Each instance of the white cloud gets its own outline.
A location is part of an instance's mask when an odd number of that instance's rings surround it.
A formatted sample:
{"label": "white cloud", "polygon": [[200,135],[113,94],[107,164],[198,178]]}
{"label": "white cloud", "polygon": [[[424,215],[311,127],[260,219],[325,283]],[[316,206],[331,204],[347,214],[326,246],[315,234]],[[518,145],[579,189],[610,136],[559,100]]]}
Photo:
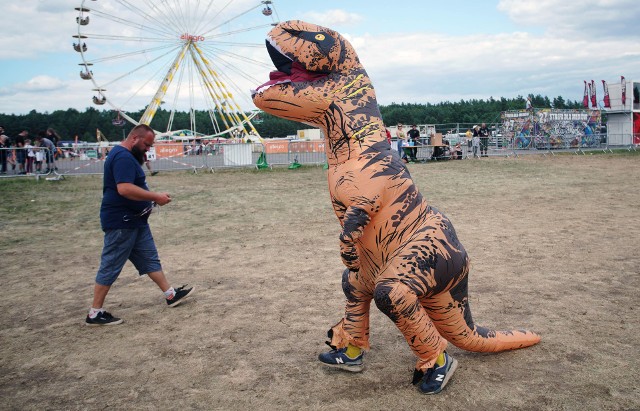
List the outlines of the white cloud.
{"label": "white cloud", "polygon": [[45,75],[41,75],[33,78],[24,83],[12,84],[6,87],[0,88],[0,113],[10,114],[11,113],[25,113],[32,109],[42,112],[44,111],[65,110],[68,108],[75,108],[83,111],[86,107],[92,106],[91,100],[91,96],[81,82],[69,81]]}
{"label": "white cloud", "polygon": [[71,35],[77,32],[75,20],[76,13],[73,9],[73,4],[66,1],[48,1],[37,1],[11,2],[3,6],[3,15],[9,17],[3,19],[2,32],[0,39],[0,60],[8,60],[24,58],[37,58],[40,53],[51,52],[67,52],[72,51],[71,47],[73,40]]}
{"label": "white cloud", "polygon": [[[39,12],[52,13],[59,13],[63,14],[69,12],[71,8],[69,0],[37,0],[36,10]],[[80,2],[76,2],[76,7],[80,5]]]}
{"label": "white cloud", "polygon": [[[546,35],[540,36],[524,33],[493,35],[447,36],[439,34],[417,33],[408,36],[404,35],[366,36],[354,38],[352,42],[372,79],[380,102],[385,105],[394,102],[434,102],[448,100],[497,97],[514,97],[531,93],[545,95],[551,98],[559,95],[574,100],[581,97],[583,80],[613,79],[620,73],[634,73],[640,65],[640,50],[636,47],[637,42],[630,38],[625,40],[561,39]],[[595,49],[606,50],[606,53],[594,53]]]}
{"label": "white cloud", "polygon": [[323,12],[319,12],[313,11],[305,13],[302,20],[308,21],[312,21],[317,24],[326,27],[334,28],[338,29],[342,27],[346,27],[358,24],[363,20],[362,16],[356,13],[351,13],[341,9],[331,9]]}
{"label": "white cloud", "polygon": [[9,96],[21,93],[37,93],[55,91],[65,87],[65,83],[60,79],[45,75],[39,75],[23,83],[14,84],[0,89],[0,96]]}
{"label": "white cloud", "polygon": [[640,19],[640,3],[636,0],[585,0],[581,1],[551,0],[500,0],[498,10],[506,13],[515,23],[527,26],[541,26],[546,28],[549,33],[558,36],[587,37],[640,37],[640,30],[638,26]]}
{"label": "white cloud", "polygon": [[64,82],[57,78],[45,75],[41,75],[33,78],[24,84],[19,87],[26,92],[37,92],[57,90],[62,88],[65,86]]}

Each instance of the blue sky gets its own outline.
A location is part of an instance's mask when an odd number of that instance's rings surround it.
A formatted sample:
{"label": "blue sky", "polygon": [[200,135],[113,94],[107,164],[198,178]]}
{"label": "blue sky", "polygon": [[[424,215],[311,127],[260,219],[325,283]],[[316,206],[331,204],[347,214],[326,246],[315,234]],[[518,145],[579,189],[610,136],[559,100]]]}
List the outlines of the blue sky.
{"label": "blue sky", "polygon": [[[433,103],[481,98],[525,96],[530,93],[581,101],[584,80],[595,80],[598,85],[598,99],[602,98],[601,79],[616,83],[622,74],[629,80],[640,81],[640,0],[525,0],[367,1],[363,0],[314,2],[291,0],[274,0],[274,8],[279,20],[300,19],[330,27],[340,32],[352,42],[373,81],[380,103]],[[72,107],[81,110],[92,105],[92,84],[79,78],[79,54],[72,50],[73,36],[77,31],[76,10],[83,0],[26,0],[21,2],[0,0],[0,7],[4,14],[3,35],[0,41],[0,113],[25,113],[32,109],[43,112]],[[120,101],[126,98],[127,90],[142,87],[148,78],[134,75],[117,87]],[[241,107],[251,109],[248,91],[256,80],[240,79],[238,83]],[[127,10],[119,10],[115,0],[84,1],[89,7],[110,7],[125,18]],[[234,23],[251,25],[265,18],[257,11],[238,18]],[[239,0],[230,3],[225,11],[244,10],[257,1]],[[261,44],[268,29],[242,35],[246,41]],[[251,77],[267,80],[269,70],[266,66],[247,69]],[[250,55],[268,61],[265,49],[257,48]],[[96,77],[106,78],[108,68],[96,65]],[[223,7],[229,0],[220,0],[213,3],[213,7]],[[230,81],[235,81],[233,70],[229,70]],[[132,99],[130,109],[140,103]],[[125,61],[118,69],[127,70]]]}

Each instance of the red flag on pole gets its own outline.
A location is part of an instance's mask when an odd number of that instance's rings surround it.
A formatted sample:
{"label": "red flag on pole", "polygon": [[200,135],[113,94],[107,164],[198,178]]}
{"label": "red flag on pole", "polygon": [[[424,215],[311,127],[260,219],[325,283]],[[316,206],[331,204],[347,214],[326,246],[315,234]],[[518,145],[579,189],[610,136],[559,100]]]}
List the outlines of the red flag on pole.
{"label": "red flag on pole", "polygon": [[609,108],[611,107],[609,94],[608,87],[608,86],[605,80],[602,80],[604,93],[604,107]]}
{"label": "red flag on pole", "polygon": [[592,108],[597,108],[597,103],[596,88],[594,80],[591,80],[591,85],[590,83],[591,89],[591,102]]}
{"label": "red flag on pole", "polygon": [[588,82],[584,81],[584,89],[583,106],[586,108],[590,107],[589,106],[589,99],[588,94],[587,83]]}
{"label": "red flag on pole", "polygon": [[622,105],[625,106],[626,104],[626,86],[625,77],[623,76],[621,76],[621,89]]}

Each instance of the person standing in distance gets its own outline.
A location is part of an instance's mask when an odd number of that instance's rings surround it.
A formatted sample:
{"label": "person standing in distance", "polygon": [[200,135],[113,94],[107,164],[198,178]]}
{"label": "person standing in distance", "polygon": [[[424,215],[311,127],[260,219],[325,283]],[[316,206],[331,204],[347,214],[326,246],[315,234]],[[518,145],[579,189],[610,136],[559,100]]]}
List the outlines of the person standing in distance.
{"label": "person standing in distance", "polygon": [[398,149],[401,159],[405,161],[405,162],[409,162],[408,161],[407,155],[403,148],[407,145],[407,136],[404,130],[403,131],[403,126],[402,124],[398,124],[396,130],[397,145]]}
{"label": "person standing in distance", "polygon": [[487,152],[489,144],[489,138],[490,134],[489,130],[486,125],[486,123],[482,123],[481,127],[478,129],[478,133],[480,140],[480,145],[481,157],[488,157],[488,153]]}
{"label": "person standing in distance", "polygon": [[410,160],[417,163],[417,148],[420,144],[420,133],[418,129],[417,130],[417,125],[413,124],[410,129],[407,133],[408,140],[410,141]]}
{"label": "person standing in distance", "polygon": [[194,291],[194,288],[181,287],[174,289],[165,277],[147,219],[154,205],[164,206],[172,200],[168,193],[150,191],[147,186],[145,174],[141,166],[144,162],[146,152],[154,145],[155,135],[153,129],[146,125],[137,125],[122,143],[111,150],[104,165],[103,196],[100,212],[101,225],[104,232],[104,245],[94,287],[93,302],[85,322],[91,326],[114,325],[122,323],[122,319],[115,317],[103,309],[103,304],[112,284],[115,282],[127,260],[131,261],[141,275],[147,275],[163,292],[169,307],[175,307]]}
{"label": "person standing in distance", "polygon": [[0,125],[0,174],[7,174],[7,164],[10,144],[9,137],[4,134],[5,132],[4,128]]}
{"label": "person standing in distance", "polygon": [[480,149],[480,144],[479,127],[478,125],[474,125],[473,130],[473,136],[471,141],[472,145],[472,150],[474,159],[479,157],[478,153]]}

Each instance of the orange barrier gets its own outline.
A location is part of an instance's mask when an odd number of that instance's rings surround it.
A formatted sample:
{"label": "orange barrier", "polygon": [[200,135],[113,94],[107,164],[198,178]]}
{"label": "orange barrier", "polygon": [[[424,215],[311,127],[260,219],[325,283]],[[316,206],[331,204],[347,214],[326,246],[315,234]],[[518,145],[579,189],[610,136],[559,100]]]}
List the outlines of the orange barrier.
{"label": "orange barrier", "polygon": [[289,141],[285,140],[281,140],[275,141],[264,140],[263,142],[266,154],[275,154],[288,153],[288,149]]}
{"label": "orange barrier", "polygon": [[290,152],[293,153],[324,153],[325,147],[324,141],[295,141],[291,142],[286,140],[282,140],[274,141],[264,140],[265,153],[270,154],[285,154]]}
{"label": "orange barrier", "polygon": [[325,146],[324,141],[301,141],[299,142],[292,142],[289,146],[289,151],[293,153],[311,153],[324,152]]}
{"label": "orange barrier", "polygon": [[[263,140],[264,151],[268,154],[306,153],[324,153],[325,147],[324,141],[302,141],[276,140],[277,141]],[[184,148],[185,146],[181,143],[171,143],[157,142],[154,146],[157,158],[164,158],[180,156],[186,153]]]}
{"label": "orange barrier", "polygon": [[160,143],[154,145],[155,150],[157,158],[161,158],[174,157],[183,154],[184,150],[182,144],[174,144]]}

